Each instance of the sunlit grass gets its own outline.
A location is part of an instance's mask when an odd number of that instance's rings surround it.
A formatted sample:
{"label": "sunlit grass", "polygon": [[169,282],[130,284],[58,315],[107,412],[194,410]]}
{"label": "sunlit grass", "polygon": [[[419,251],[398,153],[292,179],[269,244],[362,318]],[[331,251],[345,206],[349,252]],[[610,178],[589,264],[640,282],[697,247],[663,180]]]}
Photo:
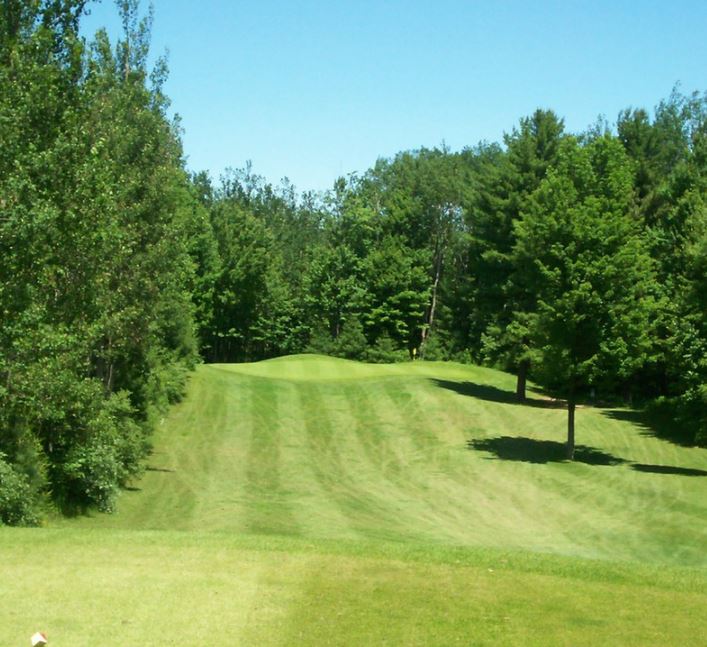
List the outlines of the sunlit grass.
{"label": "sunlit grass", "polygon": [[47,631],[52,647],[159,645],[167,641],[185,645],[223,644],[244,645],[597,645],[697,645],[703,634],[707,588],[703,574],[672,567],[661,568],[487,549],[460,549],[380,542],[346,542],[238,535],[217,532],[49,530],[43,532],[2,529],[0,535],[3,603],[0,607],[0,645],[23,645],[37,628]]}
{"label": "sunlit grass", "polygon": [[119,513],[53,521],[51,528],[35,530],[0,529],[0,645],[27,644],[34,630],[47,630],[51,646],[180,644],[289,645],[674,645],[697,644],[707,632],[707,451],[662,441],[621,413],[586,407],[577,411],[578,462],[561,461],[566,411],[535,393],[527,406],[513,403],[513,377],[496,371],[454,364],[424,363],[373,366],[309,355],[253,364],[200,367],[191,380],[188,396],[158,427],[148,472],[120,498]]}
{"label": "sunlit grass", "polygon": [[243,365],[202,366],[193,377],[188,398],[160,425],[147,476],[121,498],[119,514],[78,521],[88,527],[203,530],[225,530],[238,533],[279,534],[312,538],[370,539],[509,548],[600,558],[643,560],[704,565],[707,538],[704,521],[707,514],[707,450],[681,447],[656,438],[646,430],[601,409],[584,408],[577,411],[577,462],[562,462],[566,411],[534,394],[527,407],[512,402],[513,377],[494,370],[455,364],[415,363],[381,366],[306,356]]}

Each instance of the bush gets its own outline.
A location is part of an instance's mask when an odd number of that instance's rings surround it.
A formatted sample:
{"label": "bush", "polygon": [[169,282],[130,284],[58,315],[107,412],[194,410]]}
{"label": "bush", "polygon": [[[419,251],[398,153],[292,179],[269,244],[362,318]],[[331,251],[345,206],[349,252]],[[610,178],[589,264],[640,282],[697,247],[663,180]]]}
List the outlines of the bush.
{"label": "bush", "polygon": [[707,384],[702,384],[689,391],[680,398],[680,417],[685,424],[690,424],[694,429],[694,440],[695,444],[703,447],[707,447]]}
{"label": "bush", "polygon": [[170,405],[178,402],[183,398],[190,369],[194,368],[185,360],[181,360],[165,350],[158,352],[151,352],[148,358],[149,371],[144,388],[144,400],[146,409],[153,407],[160,413],[164,413]]}
{"label": "bush", "polygon": [[113,512],[118,488],[118,463],[115,450],[109,442],[99,440],[90,445],[82,445],[74,449],[63,466],[67,484],[70,488],[71,503],[79,508],[94,505],[102,512]]}
{"label": "bush", "polygon": [[326,326],[322,325],[319,325],[311,331],[309,342],[304,352],[331,356],[336,354],[336,343]]}
{"label": "bush", "polygon": [[681,442],[707,447],[707,384],[702,384],[677,397],[662,397],[655,400],[648,405],[646,410],[651,419],[653,425],[660,429],[660,435]]}
{"label": "bush", "polygon": [[423,356],[422,359],[429,361],[446,361],[450,359],[450,355],[449,348],[451,344],[442,331],[435,331],[428,336],[424,346]]}
{"label": "bush", "polygon": [[134,410],[130,403],[129,394],[126,390],[112,395],[105,403],[105,415],[109,418],[115,441],[116,458],[118,463],[118,484],[124,486],[130,478],[141,474],[143,470],[142,459],[148,454],[150,447],[147,437],[150,427],[146,425],[139,425],[134,418]]}
{"label": "bush", "polygon": [[386,332],[377,339],[374,346],[367,349],[365,358],[367,362],[376,363],[393,363],[409,361],[409,353],[405,350],[396,347],[391,337]]}
{"label": "bush", "polygon": [[5,455],[0,453],[0,525],[37,525],[38,520],[33,508],[34,497],[32,495],[30,485],[26,477],[15,470],[5,459]]}
{"label": "bush", "polygon": [[129,478],[140,473],[142,469],[141,461],[148,451],[148,446],[145,433],[132,417],[134,411],[130,404],[128,392],[120,392],[103,401],[97,415],[88,421],[82,435],[84,439],[70,448],[61,467],[61,483],[68,506],[80,509],[95,506],[102,512],[113,512],[120,485],[125,485]]}
{"label": "bush", "polygon": [[353,360],[364,360],[368,351],[368,343],[360,319],[356,316],[352,316],[347,319],[339,336],[335,342],[335,354],[340,357]]}

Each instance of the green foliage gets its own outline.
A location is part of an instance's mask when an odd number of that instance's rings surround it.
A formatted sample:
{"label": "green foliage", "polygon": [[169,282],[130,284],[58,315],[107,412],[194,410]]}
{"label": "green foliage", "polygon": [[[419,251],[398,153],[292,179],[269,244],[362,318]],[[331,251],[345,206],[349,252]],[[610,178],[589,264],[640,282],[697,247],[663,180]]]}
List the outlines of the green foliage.
{"label": "green foliage", "polygon": [[386,237],[367,256],[364,265],[364,272],[368,289],[366,297],[368,308],[364,314],[366,327],[375,339],[386,333],[400,345],[409,348],[417,347],[424,322],[423,318],[429,295],[429,281],[424,265],[425,255],[424,251],[407,248],[398,238]]}
{"label": "green foliage", "polygon": [[668,397],[662,396],[650,402],[647,408],[648,414],[660,430],[660,435],[667,439],[680,444],[707,447],[707,385],[702,384],[694,387],[679,396]]}
{"label": "green foliage", "polygon": [[143,429],[133,419],[133,411],[126,392],[115,394],[108,399],[104,406],[87,425],[82,434],[82,442],[73,444],[66,452],[61,465],[61,501],[65,509],[79,509],[93,505],[103,512],[114,512],[119,485],[125,485],[131,478],[140,474],[142,470],[140,461],[144,458],[148,447]]}
{"label": "green foliage", "polygon": [[38,521],[33,504],[33,494],[27,478],[6,461],[6,456],[0,452],[0,525],[35,525]]}
{"label": "green foliage", "polygon": [[361,309],[366,298],[365,279],[363,272],[363,261],[346,242],[338,243],[336,230],[329,234],[333,240],[331,244],[318,250],[317,255],[313,258],[306,277],[307,305],[313,319],[320,322],[327,329],[329,336],[337,336],[342,328],[345,318],[351,313]]}
{"label": "green foliage", "polygon": [[375,344],[367,349],[365,355],[365,361],[372,363],[393,363],[409,361],[410,355],[407,350],[396,346],[393,339],[386,332],[376,340]]}
{"label": "green foliage", "polygon": [[[365,175],[356,190],[366,204],[377,213],[381,233],[376,238],[376,248],[392,261],[392,266],[384,270],[395,269],[396,258],[390,247],[389,239],[393,239],[409,258],[415,277],[410,276],[411,285],[402,289],[417,303],[411,305],[416,311],[411,318],[401,312],[406,332],[387,330],[390,334],[411,349],[417,349],[421,358],[425,353],[428,338],[436,328],[440,309],[450,297],[448,285],[454,281],[449,270],[455,260],[453,256],[464,233],[464,214],[473,183],[470,169],[458,155],[453,155],[444,147],[440,149],[421,149],[417,151],[400,153],[393,160],[381,160]],[[378,262],[379,267],[387,264]],[[375,274],[369,281],[376,280]],[[410,275],[410,270],[402,270]]]}
{"label": "green foliage", "polygon": [[112,508],[118,487],[140,470],[152,410],[176,400],[183,389],[185,368],[193,366],[197,351],[191,294],[197,281],[188,236],[198,227],[198,204],[184,173],[177,131],[165,116],[167,102],[161,90],[166,68],[161,60],[151,74],[146,65],[151,19],[140,20],[137,1],[119,3],[125,33],[113,50],[105,32],[99,32],[90,47],[77,35],[85,1],[5,3],[0,10],[0,146],[0,302],[0,450],[29,487],[28,505],[38,507],[47,494],[64,506]]}
{"label": "green foliage", "polygon": [[306,346],[312,324],[305,321],[304,313],[311,300],[306,285],[311,287],[316,280],[309,261],[317,246],[319,231],[319,214],[317,205],[307,196],[298,203],[289,184],[277,190],[247,169],[229,172],[218,190],[214,190],[205,178],[197,177],[195,189],[208,197],[204,202],[209,214],[209,223],[202,223],[202,239],[195,259],[206,264],[196,271],[200,281],[197,291],[197,321],[203,357],[211,361],[241,361],[299,352]]}
{"label": "green foliage", "polygon": [[536,311],[527,317],[533,373],[544,386],[569,401],[568,449],[570,458],[574,443],[574,407],[578,397],[592,388],[606,392],[627,380],[646,362],[651,346],[651,330],[656,308],[653,266],[638,225],[631,212],[632,198],[630,164],[620,144],[607,136],[581,148],[572,138],[564,141],[556,169],[551,170],[533,195],[527,211],[516,225],[517,240],[514,255],[518,276],[516,281],[537,299]]}
{"label": "green foliage", "polygon": [[63,501],[65,509],[73,509],[78,506],[95,505],[101,512],[113,512],[118,486],[118,466],[116,458],[116,448],[109,434],[91,435],[87,441],[73,448],[68,452],[62,465],[63,494],[67,498]]}
{"label": "green foliage", "polygon": [[364,329],[360,319],[356,316],[350,316],[343,324],[342,330],[336,339],[334,345],[334,355],[336,356],[354,360],[362,360],[366,356],[368,348],[368,341],[364,333]]}
{"label": "green foliage", "polygon": [[682,408],[681,417],[685,420],[694,425],[694,440],[696,444],[707,448],[707,384],[703,383],[686,393],[681,397],[682,401]]}
{"label": "green foliage", "polygon": [[336,341],[332,336],[327,326],[319,322],[313,328],[310,332],[309,341],[305,349],[306,353],[332,356],[336,356]]}
{"label": "green foliage", "polygon": [[521,120],[520,127],[505,136],[506,151],[493,147],[479,150],[478,190],[473,203],[473,211],[470,270],[475,278],[473,305],[470,312],[472,344],[479,358],[513,372],[525,371],[530,361],[530,318],[536,307],[536,293],[523,284],[513,257],[513,251],[517,237],[515,226],[519,222],[532,194],[557,162],[561,144],[565,136],[563,122],[551,111],[537,110],[532,116]]}
{"label": "green foliage", "polygon": [[[619,117],[619,137],[635,164],[634,184],[639,200],[638,214],[645,230],[651,254],[656,262],[660,307],[656,315],[654,343],[650,360],[640,375],[639,385],[646,397],[661,395],[661,403],[671,402],[676,428],[684,427],[685,411],[692,411],[692,402],[700,403],[699,391],[707,381],[707,367],[704,359],[707,354],[707,303],[704,298],[705,254],[705,205],[707,201],[707,95],[695,93],[686,97],[675,89],[669,98],[657,105],[652,119],[645,110],[626,111]],[[693,427],[700,434],[699,423]]]}
{"label": "green foliage", "polygon": [[142,17],[138,0],[116,2],[124,33],[114,44],[102,29],[89,44],[78,35],[86,0],[0,2],[0,453],[30,491],[30,506],[40,506],[47,495],[66,506],[113,508],[117,489],[140,469],[152,424],[184,393],[187,375],[200,358],[217,362],[251,361],[308,350],[374,362],[392,362],[409,358],[481,360],[516,372],[521,399],[529,370],[552,391],[574,397],[593,389],[603,396],[664,397],[678,421],[693,416],[699,438],[705,437],[700,411],[707,382],[707,95],[673,93],[653,111],[629,110],[619,114],[616,137],[602,124],[576,138],[565,134],[563,121],[550,110],[537,110],[504,137],[503,144],[483,144],[454,154],[445,147],[404,152],[378,162],[364,174],[339,180],[326,196],[298,195],[289,181],[275,187],[247,168],[228,172],[216,188],[205,173],[186,174],[178,124],[167,119],[166,61],[147,66],[153,12]]}

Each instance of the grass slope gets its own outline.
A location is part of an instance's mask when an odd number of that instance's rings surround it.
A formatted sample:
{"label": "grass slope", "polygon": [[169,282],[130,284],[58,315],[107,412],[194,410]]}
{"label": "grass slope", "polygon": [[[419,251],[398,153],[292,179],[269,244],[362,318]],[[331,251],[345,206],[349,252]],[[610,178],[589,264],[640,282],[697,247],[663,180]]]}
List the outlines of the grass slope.
{"label": "grass slope", "polygon": [[525,407],[512,403],[513,377],[489,369],[432,363],[374,366],[315,356],[299,356],[254,364],[200,367],[191,380],[188,397],[160,424],[148,473],[121,498],[119,514],[58,521],[42,531],[0,528],[0,645],[24,644],[33,630],[46,629],[52,647],[88,645],[226,644],[265,645],[493,645],[651,645],[706,644],[707,451],[670,444],[630,421],[631,413],[584,408],[577,413],[579,461],[561,462],[566,412],[536,395]]}
{"label": "grass slope", "polygon": [[577,411],[578,461],[570,463],[555,460],[565,435],[566,411],[536,397],[527,407],[507,401],[513,386],[512,376],[488,369],[441,363],[421,363],[377,366],[309,355],[244,365],[202,366],[193,377],[188,397],[160,427],[150,467],[138,490],[122,496],[119,514],[83,521],[84,525],[120,528],[207,530],[338,539],[368,539],[511,548],[587,557],[704,565],[707,546],[707,450],[683,447],[658,439],[614,413],[588,407]]}

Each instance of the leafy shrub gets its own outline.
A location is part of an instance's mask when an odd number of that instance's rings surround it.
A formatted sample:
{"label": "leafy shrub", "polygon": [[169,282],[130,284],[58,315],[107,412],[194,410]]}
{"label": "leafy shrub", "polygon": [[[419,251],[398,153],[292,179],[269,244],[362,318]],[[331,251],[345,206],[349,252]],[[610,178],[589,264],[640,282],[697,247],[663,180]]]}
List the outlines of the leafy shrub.
{"label": "leafy shrub", "polygon": [[660,429],[661,435],[681,442],[707,447],[707,384],[702,384],[677,397],[661,397],[650,403],[647,407],[647,412],[655,426]]}
{"label": "leafy shrub", "polygon": [[451,345],[442,331],[435,331],[428,336],[424,346],[424,355],[423,359],[430,361],[445,361],[450,359],[449,345]]}
{"label": "leafy shrub", "polygon": [[89,443],[76,446],[70,451],[62,467],[68,492],[71,496],[71,502],[75,505],[95,505],[101,512],[113,512],[118,488],[120,469],[117,448],[112,439],[104,433],[92,439]]}
{"label": "leafy shrub", "polygon": [[340,334],[335,343],[335,354],[340,357],[355,360],[364,360],[368,351],[368,343],[360,319],[356,316],[352,316],[346,321]]}
{"label": "leafy shrub", "polygon": [[133,418],[134,411],[127,392],[119,392],[102,401],[93,418],[88,421],[82,433],[82,442],[74,444],[69,450],[61,466],[60,478],[66,501],[78,508],[94,506],[103,512],[113,512],[120,485],[125,485],[129,478],[139,474],[142,469],[141,461],[148,451],[148,444],[142,427]]}
{"label": "leafy shrub", "polygon": [[679,414],[683,422],[690,425],[694,428],[694,440],[695,444],[703,447],[707,447],[707,384],[702,384],[689,391],[680,398]]}
{"label": "leafy shrub", "polygon": [[121,486],[125,485],[130,478],[139,475],[143,470],[142,460],[147,454],[150,448],[147,436],[150,428],[138,424],[134,418],[134,410],[130,403],[129,394],[126,390],[112,395],[105,403],[105,415],[109,417],[115,439],[116,458],[118,465],[118,482]]}
{"label": "leafy shrub", "polygon": [[189,368],[183,363],[179,361],[170,361],[166,358],[162,358],[155,362],[149,374],[145,388],[146,396],[146,402],[153,406],[160,412],[166,411],[170,404],[178,403],[184,396]]}
{"label": "leafy shrub", "polygon": [[323,325],[317,325],[311,332],[309,342],[304,352],[331,356],[336,354],[336,340],[333,339],[328,329]]}
{"label": "leafy shrub", "polygon": [[410,359],[409,354],[406,350],[402,349],[396,347],[392,338],[386,332],[378,338],[373,346],[367,349],[365,356],[366,361],[373,363],[392,363],[408,361]]}
{"label": "leafy shrub", "polygon": [[33,507],[34,498],[27,478],[14,469],[5,459],[5,455],[0,453],[0,525],[36,525],[38,520]]}

